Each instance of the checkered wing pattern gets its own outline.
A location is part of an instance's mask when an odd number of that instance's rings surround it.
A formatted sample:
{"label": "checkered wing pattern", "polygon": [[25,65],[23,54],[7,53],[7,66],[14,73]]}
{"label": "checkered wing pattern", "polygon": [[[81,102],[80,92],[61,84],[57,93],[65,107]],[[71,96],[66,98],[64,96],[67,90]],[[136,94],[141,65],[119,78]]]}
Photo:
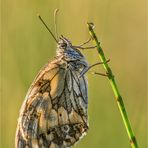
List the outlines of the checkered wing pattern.
{"label": "checkered wing pattern", "polygon": [[55,59],[50,62],[41,70],[31,86],[27,94],[24,102],[21,108],[18,123],[16,135],[16,148],[64,148],[69,147],[75,144],[86,132],[88,128],[87,115],[87,84],[85,76],[79,77],[80,71],[74,69],[73,65],[69,65],[67,61]]}

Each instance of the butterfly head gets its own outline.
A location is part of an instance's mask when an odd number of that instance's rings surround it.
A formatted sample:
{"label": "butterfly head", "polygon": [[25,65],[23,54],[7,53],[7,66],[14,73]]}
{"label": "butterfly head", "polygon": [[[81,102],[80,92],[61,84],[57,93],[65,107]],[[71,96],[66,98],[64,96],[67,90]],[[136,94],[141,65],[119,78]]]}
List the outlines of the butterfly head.
{"label": "butterfly head", "polygon": [[70,41],[66,38],[62,36],[59,38],[59,39],[57,47],[57,52],[56,50],[57,56],[63,56],[65,59],[70,61],[71,59],[71,61],[76,60],[80,60],[81,58],[85,58],[84,57],[80,51],[74,47]]}
{"label": "butterfly head", "polygon": [[66,50],[68,48],[72,47],[72,43],[66,38],[62,36],[61,36],[58,42],[57,48],[58,47],[60,49]]}

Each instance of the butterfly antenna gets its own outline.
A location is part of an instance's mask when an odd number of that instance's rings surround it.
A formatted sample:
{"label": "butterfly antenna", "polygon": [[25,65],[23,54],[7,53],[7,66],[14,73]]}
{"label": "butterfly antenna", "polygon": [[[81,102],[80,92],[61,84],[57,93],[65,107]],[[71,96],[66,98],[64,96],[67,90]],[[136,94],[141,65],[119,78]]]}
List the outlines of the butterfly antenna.
{"label": "butterfly antenna", "polygon": [[57,43],[58,43],[58,41],[52,32],[43,20],[39,14],[37,14],[37,15],[40,20],[44,25],[52,36]]}
{"label": "butterfly antenna", "polygon": [[56,37],[58,40],[58,36],[57,25],[57,16],[59,9],[55,9],[54,14],[54,19],[55,31]]}

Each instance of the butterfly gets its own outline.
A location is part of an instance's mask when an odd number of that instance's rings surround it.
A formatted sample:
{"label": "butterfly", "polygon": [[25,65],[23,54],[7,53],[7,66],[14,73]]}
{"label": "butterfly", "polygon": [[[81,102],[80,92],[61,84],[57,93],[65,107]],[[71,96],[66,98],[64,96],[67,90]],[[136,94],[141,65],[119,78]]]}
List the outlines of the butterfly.
{"label": "butterfly", "polygon": [[[42,68],[29,89],[21,108],[16,132],[15,144],[16,148],[64,148],[73,146],[88,130],[88,89],[87,82],[85,74],[89,67],[87,62],[84,56],[77,47],[72,45],[72,44],[68,39],[63,36],[61,36],[57,41],[56,37],[57,45],[56,55],[54,59],[50,61]],[[40,16],[40,18],[44,24],[43,21]]]}

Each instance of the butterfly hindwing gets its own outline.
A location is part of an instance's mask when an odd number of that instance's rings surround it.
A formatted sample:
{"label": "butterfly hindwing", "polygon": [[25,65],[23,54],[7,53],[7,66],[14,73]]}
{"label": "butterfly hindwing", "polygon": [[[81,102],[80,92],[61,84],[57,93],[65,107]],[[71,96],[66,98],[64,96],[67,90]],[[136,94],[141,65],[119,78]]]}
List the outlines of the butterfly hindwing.
{"label": "butterfly hindwing", "polygon": [[68,67],[67,62],[63,63],[56,59],[47,64],[40,72],[31,86],[28,92],[25,100],[22,106],[19,119],[17,131],[16,147],[21,148],[27,147],[36,147],[38,148],[43,147],[47,147],[51,148],[58,147],[62,148],[71,146],[86,132],[88,128],[87,117],[87,85],[84,75],[79,79],[79,72],[72,69]]}

